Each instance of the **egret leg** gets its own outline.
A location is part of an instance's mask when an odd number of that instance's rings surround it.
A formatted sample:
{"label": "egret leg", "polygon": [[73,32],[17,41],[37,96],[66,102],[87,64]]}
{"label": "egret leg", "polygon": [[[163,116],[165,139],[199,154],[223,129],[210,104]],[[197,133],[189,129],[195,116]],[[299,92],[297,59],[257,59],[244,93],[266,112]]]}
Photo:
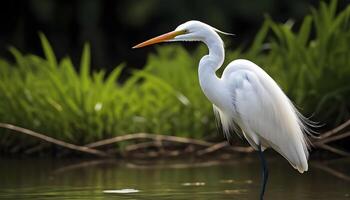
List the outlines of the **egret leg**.
{"label": "egret leg", "polygon": [[262,183],[260,195],[260,200],[263,200],[264,198],[265,189],[268,178],[268,170],[265,158],[264,157],[261,147],[262,146],[259,146],[259,150],[258,153],[261,161],[262,169]]}

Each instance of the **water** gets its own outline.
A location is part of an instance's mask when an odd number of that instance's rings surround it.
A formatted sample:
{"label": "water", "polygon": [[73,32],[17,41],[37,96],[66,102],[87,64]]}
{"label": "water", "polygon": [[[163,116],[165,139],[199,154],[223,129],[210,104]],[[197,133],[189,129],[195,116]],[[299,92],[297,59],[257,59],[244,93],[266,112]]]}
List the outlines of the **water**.
{"label": "water", "polygon": [[[156,200],[160,199],[199,200],[257,199],[260,187],[260,167],[256,156],[241,157],[230,161],[195,161],[191,160],[179,161],[155,161],[151,162],[137,161],[70,160],[26,159],[1,159],[0,168],[0,199],[14,200],[31,199],[55,199],[59,200],[70,199],[85,199]],[[278,158],[268,158],[270,176],[267,188],[266,199],[281,200],[312,200],[333,200],[350,199],[350,159],[343,159],[321,164],[317,162],[311,162],[309,172],[301,175],[290,167],[284,159]]]}

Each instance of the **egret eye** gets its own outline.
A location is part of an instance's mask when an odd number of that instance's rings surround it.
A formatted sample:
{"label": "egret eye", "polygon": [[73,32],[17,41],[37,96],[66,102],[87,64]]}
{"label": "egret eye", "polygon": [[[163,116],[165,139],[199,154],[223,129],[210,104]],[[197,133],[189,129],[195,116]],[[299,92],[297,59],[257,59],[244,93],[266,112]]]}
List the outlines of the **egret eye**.
{"label": "egret eye", "polygon": [[180,30],[181,34],[186,34],[190,33],[188,29],[184,29]]}

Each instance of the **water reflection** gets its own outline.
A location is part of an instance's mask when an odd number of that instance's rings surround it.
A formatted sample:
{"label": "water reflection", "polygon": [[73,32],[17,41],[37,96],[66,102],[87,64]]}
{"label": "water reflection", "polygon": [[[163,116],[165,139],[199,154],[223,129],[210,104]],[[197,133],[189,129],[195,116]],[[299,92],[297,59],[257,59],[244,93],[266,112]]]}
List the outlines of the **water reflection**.
{"label": "water reflection", "polygon": [[[141,161],[91,160],[84,161],[78,160],[62,160],[32,159],[21,160],[11,159],[1,159],[0,168],[0,199],[7,199],[129,199],[147,199],[151,200],[166,199],[257,199],[260,187],[260,168],[257,158],[253,157],[238,158],[233,161],[195,161],[191,160],[181,161],[165,161],[149,162]],[[271,174],[267,188],[266,199],[283,199],[287,200],[312,199],[350,199],[350,183],[349,179],[350,169],[350,159],[337,160],[327,163],[313,162],[310,166],[310,171],[302,175],[294,170],[282,159],[273,157],[268,160]]]}

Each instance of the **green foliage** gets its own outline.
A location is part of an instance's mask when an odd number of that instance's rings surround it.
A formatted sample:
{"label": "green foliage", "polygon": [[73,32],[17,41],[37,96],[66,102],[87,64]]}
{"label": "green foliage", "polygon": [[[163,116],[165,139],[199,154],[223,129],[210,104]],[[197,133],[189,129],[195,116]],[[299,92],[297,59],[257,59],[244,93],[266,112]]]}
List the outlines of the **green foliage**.
{"label": "green foliage", "polygon": [[[200,57],[206,53],[206,49],[201,46],[190,55],[183,47],[171,45],[159,48],[156,54],[150,55],[147,64],[143,70],[137,71],[122,84],[117,83],[123,69],[123,65],[117,66],[114,71],[107,75],[105,71],[91,72],[90,67],[90,47],[87,43],[83,49],[79,70],[76,71],[69,57],[57,60],[46,37],[40,33],[45,59],[34,55],[22,55],[16,48],[9,48],[15,59],[15,64],[0,59],[0,121],[18,125],[47,134],[56,138],[79,144],[84,144],[104,138],[135,132],[148,132],[189,137],[204,137],[215,136],[217,133],[211,105],[202,93],[198,85],[197,68]],[[281,86],[287,94],[306,115],[314,113],[323,122],[335,124],[349,117],[350,103],[350,6],[336,15],[336,0],[328,5],[322,2],[318,10],[312,9],[311,15],[305,17],[299,28],[295,28],[292,21],[283,24],[277,23],[268,17],[249,48],[244,52],[240,48],[227,52],[227,62],[237,58],[247,58],[254,61],[267,71]],[[33,145],[34,141],[8,134],[0,134],[0,144],[4,149],[15,144]]]}
{"label": "green foliage", "polygon": [[79,75],[75,70],[69,58],[64,58],[58,63],[57,63],[51,47],[44,35],[40,34],[40,36],[46,58],[41,58],[34,55],[23,55],[17,50],[13,48],[10,49],[16,60],[16,65],[14,66],[3,60],[1,61],[0,86],[0,107],[0,117],[2,122],[12,123],[43,132],[60,139],[65,139],[79,143],[84,143],[105,137],[104,133],[111,133],[116,131],[116,127],[111,122],[107,124],[105,120],[112,120],[114,113],[109,111],[115,107],[116,101],[118,96],[122,95],[119,91],[116,81],[120,74],[122,67],[116,67],[109,77],[105,78],[105,72],[95,72],[90,75],[90,50],[88,45],[84,46],[80,71]]}
{"label": "green foliage", "polygon": [[[319,120],[323,122],[335,125],[349,117],[350,113],[350,40],[350,5],[337,15],[336,13],[337,1],[334,0],[328,5],[322,1],[318,10],[312,8],[312,14],[305,17],[298,30],[294,31],[293,22],[289,21],[284,24],[275,23],[268,16],[264,25],[256,38],[256,42],[253,46],[267,47],[266,53],[262,47],[260,53],[255,48],[247,52],[247,57],[251,58],[263,67],[284,89],[289,97],[300,107],[305,114],[310,115],[314,113]],[[265,27],[269,27],[273,35],[266,40],[266,44],[258,37],[267,33]]]}
{"label": "green foliage", "polygon": [[[70,58],[66,57],[58,63],[45,36],[40,34],[44,52],[46,59],[33,55],[23,55],[14,48],[10,49],[16,61],[16,65],[0,59],[0,121],[14,124],[44,133],[56,138],[79,144],[83,144],[105,138],[128,133],[141,132],[149,132],[163,134],[171,134],[188,137],[201,137],[206,134],[215,132],[215,124],[206,124],[212,116],[211,106],[204,98],[197,83],[195,66],[194,61],[186,62],[192,58],[185,50],[179,47],[174,49],[170,47],[163,49],[159,55],[150,56],[148,65],[141,71],[136,71],[123,85],[116,83],[124,66],[118,66],[107,76],[104,71],[90,72],[90,46],[85,44],[81,58],[80,71],[76,72]],[[8,134],[1,134],[0,139],[7,147],[19,142],[14,136],[9,139]],[[182,77],[173,75],[177,73],[182,73]]]}

